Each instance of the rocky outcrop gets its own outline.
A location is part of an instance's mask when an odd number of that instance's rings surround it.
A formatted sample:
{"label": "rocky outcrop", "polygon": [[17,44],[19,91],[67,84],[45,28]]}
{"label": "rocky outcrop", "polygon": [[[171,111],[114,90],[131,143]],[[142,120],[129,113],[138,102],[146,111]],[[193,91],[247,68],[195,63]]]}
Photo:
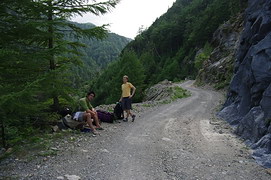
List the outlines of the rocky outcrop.
{"label": "rocky outcrop", "polygon": [[172,82],[167,80],[165,80],[145,90],[144,94],[145,94],[143,101],[158,101],[163,100],[169,98],[170,98],[171,93],[172,93],[170,88],[172,87]]}
{"label": "rocky outcrop", "polygon": [[213,85],[218,89],[223,88],[228,86],[230,81],[233,74],[233,70],[235,58],[236,51],[237,47],[238,49],[240,36],[243,29],[243,14],[239,14],[236,18],[233,18],[220,26],[216,31],[213,36],[212,40],[211,45],[214,49],[211,54],[209,58],[203,62],[202,68],[199,72],[196,80],[196,84],[209,84]]}
{"label": "rocky outcrop", "polygon": [[271,0],[248,0],[248,8],[245,13],[244,31],[242,33],[240,41],[240,46],[237,53],[237,58],[235,65],[234,75],[230,85],[228,96],[224,107],[219,115],[231,124],[236,126],[236,133],[246,140],[246,141],[251,147],[255,149],[254,156],[259,163],[264,166],[271,167],[271,97]]}

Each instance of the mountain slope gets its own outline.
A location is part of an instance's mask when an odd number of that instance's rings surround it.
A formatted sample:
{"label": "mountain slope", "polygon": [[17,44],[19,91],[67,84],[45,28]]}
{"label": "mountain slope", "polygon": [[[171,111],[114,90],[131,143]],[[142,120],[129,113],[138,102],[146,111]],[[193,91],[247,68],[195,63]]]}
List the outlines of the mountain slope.
{"label": "mountain slope", "polygon": [[[194,77],[197,73],[197,69],[194,65],[194,58],[198,49],[204,46],[206,42],[210,41],[215,31],[223,22],[228,20],[232,16],[236,15],[236,13],[240,11],[242,4],[239,0],[195,0],[191,1],[183,0],[177,0],[173,6],[168,12],[155,21],[151,27],[137,36],[135,40],[128,44],[125,50],[134,50],[144,65],[149,64],[145,58],[148,55],[153,58],[156,65],[156,70],[153,75],[149,74],[149,82],[155,81],[156,82],[167,78],[171,80],[178,79],[183,79],[186,77]],[[150,69],[146,68],[147,73]]]}
{"label": "mountain slope", "polygon": [[[131,39],[124,37],[114,33],[108,33],[108,37],[102,40],[92,39],[79,39],[79,42],[83,43],[87,45],[87,48],[83,48],[86,55],[95,61],[96,64],[103,68],[107,66],[107,65],[118,57],[120,53],[123,49],[131,40]],[[73,23],[76,25],[82,28],[87,29],[95,26],[94,24],[88,23],[83,24],[81,23]]]}
{"label": "mountain slope", "polygon": [[[131,39],[118,35],[114,33],[108,33],[108,37],[102,40],[81,38],[77,39],[72,39],[72,37],[67,36],[67,39],[73,41],[77,41],[86,45],[86,47],[80,48],[80,53],[82,54],[81,58],[82,62],[81,66],[77,67],[73,67],[71,71],[71,78],[75,86],[81,86],[86,84],[95,77],[97,76],[97,73],[101,72],[101,70],[107,67],[107,65],[117,59],[123,49],[131,40]],[[74,24],[80,27],[85,29],[94,27],[95,25],[89,23],[83,24],[74,22]]]}
{"label": "mountain slope", "polygon": [[[163,80],[166,79],[177,81],[189,77],[194,78],[201,67],[196,68],[195,63],[194,64],[196,52],[208,44],[211,40],[214,32],[223,22],[229,20],[231,16],[235,16],[242,8],[244,2],[239,0],[177,0],[169,10],[162,16],[155,21],[151,26],[136,37],[134,41],[130,42],[123,51],[119,61],[118,61],[104,72],[91,86],[98,92],[97,104],[106,102],[107,103],[111,103],[118,100],[117,95],[112,95],[112,93],[117,93],[117,91],[112,92],[108,92],[106,87],[110,87],[112,89],[119,89],[121,76],[125,74],[132,76],[140,71],[144,75],[143,79],[138,80],[138,78],[130,78],[131,82],[136,81],[141,83],[135,85],[140,87],[141,90],[137,92],[139,97],[135,101],[140,101],[144,95],[143,90],[151,85]],[[134,62],[142,64],[143,70],[140,67],[137,72],[133,69],[133,65],[128,57],[130,53],[139,60]],[[100,84],[106,79],[109,81],[104,86]],[[126,66],[130,67],[125,70],[121,70]],[[112,74],[119,78],[111,78]]]}
{"label": "mountain slope", "polygon": [[198,73],[196,80],[196,85],[203,85],[208,84],[212,85],[217,89],[228,88],[230,82],[233,75],[234,65],[237,50],[239,46],[240,42],[239,40],[243,29],[243,25],[244,17],[243,12],[241,14],[235,17],[221,25],[216,31],[213,36],[211,43],[212,47],[210,51],[206,53],[206,48],[200,49],[197,53],[195,58],[196,60],[196,64],[200,64],[201,68]]}

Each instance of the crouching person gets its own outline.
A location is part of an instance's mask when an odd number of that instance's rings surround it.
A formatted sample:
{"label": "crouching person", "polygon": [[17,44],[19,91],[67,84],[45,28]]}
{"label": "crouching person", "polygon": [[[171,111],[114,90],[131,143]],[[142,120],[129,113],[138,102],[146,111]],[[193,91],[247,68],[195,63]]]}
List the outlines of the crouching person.
{"label": "crouching person", "polygon": [[[87,123],[92,131],[93,134],[97,134],[97,131],[95,130],[103,130],[103,129],[100,124],[96,110],[93,107],[90,102],[92,101],[95,96],[95,94],[92,90],[91,92],[87,93],[86,97],[80,99],[79,102],[79,111],[80,111],[78,115],[78,119],[79,121],[83,121]],[[93,121],[95,123],[96,127],[93,125]]]}

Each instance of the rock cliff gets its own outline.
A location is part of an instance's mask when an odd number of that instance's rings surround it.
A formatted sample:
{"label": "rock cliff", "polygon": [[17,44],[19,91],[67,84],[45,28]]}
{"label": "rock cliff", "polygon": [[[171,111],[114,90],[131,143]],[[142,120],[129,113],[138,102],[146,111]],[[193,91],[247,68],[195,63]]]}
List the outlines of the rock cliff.
{"label": "rock cliff", "polygon": [[255,150],[253,154],[258,163],[267,167],[271,167],[271,0],[248,0],[248,7],[245,13],[244,29],[240,39],[240,45],[236,54],[237,59],[236,59],[233,78],[230,84],[228,95],[224,107],[219,114],[219,116],[226,120],[231,124],[236,126],[236,133],[246,140],[247,143]]}
{"label": "rock cliff", "polygon": [[214,49],[211,53],[209,58],[203,62],[202,69],[200,70],[196,79],[196,84],[200,85],[207,84],[213,85],[217,89],[225,88],[229,85],[231,78],[233,74],[234,64],[236,53],[237,47],[238,49],[240,36],[243,29],[243,14],[240,14],[236,17],[235,17],[221,25],[215,32],[212,39],[211,45]]}

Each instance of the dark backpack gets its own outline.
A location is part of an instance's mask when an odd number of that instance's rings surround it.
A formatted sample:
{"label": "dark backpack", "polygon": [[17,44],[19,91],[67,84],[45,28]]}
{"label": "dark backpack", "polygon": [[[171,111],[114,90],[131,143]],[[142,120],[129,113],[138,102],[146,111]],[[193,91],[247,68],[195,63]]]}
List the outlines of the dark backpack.
{"label": "dark backpack", "polygon": [[67,107],[63,107],[63,109],[62,107],[60,111],[58,111],[58,115],[59,114],[63,117],[64,117],[69,114],[71,115],[73,113],[71,109],[73,108]]}
{"label": "dark backpack", "polygon": [[98,110],[97,109],[97,113],[99,120],[100,118],[100,121],[108,123],[113,123],[114,121],[114,114],[109,112]]}
{"label": "dark backpack", "polygon": [[114,110],[114,114],[117,120],[118,119],[123,119],[124,118],[122,106],[120,102],[118,102],[115,107]]}

